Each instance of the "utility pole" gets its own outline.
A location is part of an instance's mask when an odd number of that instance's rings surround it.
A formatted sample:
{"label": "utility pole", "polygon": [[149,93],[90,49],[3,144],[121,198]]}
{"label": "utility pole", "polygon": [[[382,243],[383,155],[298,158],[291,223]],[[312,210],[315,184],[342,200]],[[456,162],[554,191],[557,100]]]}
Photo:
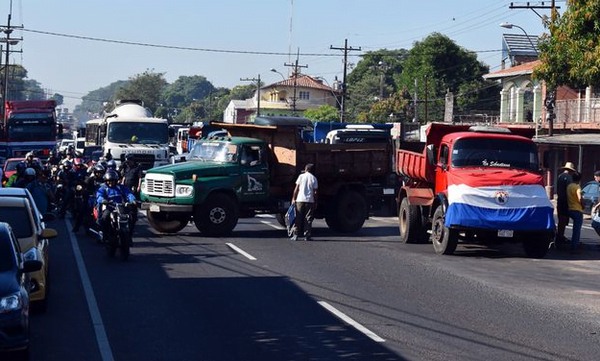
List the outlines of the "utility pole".
{"label": "utility pole", "polygon": [[15,45],[23,39],[19,38],[11,38],[10,35],[13,31],[14,28],[22,28],[22,26],[17,27],[11,26],[12,8],[12,0],[11,2],[11,11],[8,15],[8,21],[6,26],[4,26],[2,32],[6,34],[6,37],[0,40],[2,43],[6,42],[6,52],[4,66],[4,83],[2,89],[2,95],[3,99],[2,106],[3,114],[5,113],[6,109],[5,110],[6,102],[8,100],[9,66],[9,56],[11,52],[22,52],[20,51],[10,51],[10,45]]}
{"label": "utility pole", "polygon": [[415,123],[419,123],[418,110],[418,81],[416,77],[414,80],[414,114],[414,121]]}
{"label": "utility pole", "polygon": [[330,49],[335,50],[343,50],[344,54],[344,58],[343,62],[344,66],[343,69],[342,92],[342,96],[340,116],[340,121],[344,123],[345,117],[345,110],[346,90],[347,86],[346,82],[347,70],[347,64],[348,64],[347,60],[348,52],[351,51],[362,51],[361,47],[356,48],[352,47],[353,46],[348,47],[348,41],[349,40],[345,39],[344,48],[338,47],[330,46]]}
{"label": "utility pole", "polygon": [[240,78],[240,81],[247,81],[256,82],[257,88],[257,110],[256,117],[259,117],[260,115],[260,101],[261,93],[260,95],[261,82],[260,75],[259,73],[257,78]]}
{"label": "utility pole", "polygon": [[424,78],[425,100],[424,98],[425,104],[425,124],[427,124],[428,120],[428,79],[426,74],[424,77]]}
{"label": "utility pole", "polygon": [[302,68],[308,68],[308,65],[300,65],[298,64],[299,60],[299,48],[298,50],[296,60],[294,64],[286,63],[284,63],[284,66],[291,67],[293,67],[293,71],[292,75],[294,80],[293,86],[294,92],[293,90],[292,105],[292,110],[294,114],[296,112],[297,90],[297,80],[299,73],[300,75],[299,69]]}

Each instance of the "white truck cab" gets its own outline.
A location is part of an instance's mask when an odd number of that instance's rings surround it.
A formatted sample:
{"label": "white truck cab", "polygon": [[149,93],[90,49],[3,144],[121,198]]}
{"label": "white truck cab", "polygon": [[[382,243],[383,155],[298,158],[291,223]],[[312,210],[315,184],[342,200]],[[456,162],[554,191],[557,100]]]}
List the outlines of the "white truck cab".
{"label": "white truck cab", "polygon": [[101,119],[90,120],[86,124],[86,145],[99,145],[103,147],[104,154],[110,153],[118,164],[125,159],[125,155],[132,154],[136,162],[142,165],[143,170],[167,164],[169,163],[169,132],[168,123],[166,119],[152,117],[150,110],[142,106],[140,101],[127,100],[118,102],[116,108]]}

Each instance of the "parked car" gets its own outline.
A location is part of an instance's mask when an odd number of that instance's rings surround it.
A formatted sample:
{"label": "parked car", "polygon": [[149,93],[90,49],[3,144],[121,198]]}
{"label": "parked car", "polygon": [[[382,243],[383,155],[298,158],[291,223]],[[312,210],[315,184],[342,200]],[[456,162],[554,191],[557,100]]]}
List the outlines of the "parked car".
{"label": "parked car", "polygon": [[16,171],[17,164],[21,162],[25,161],[25,158],[10,158],[5,161],[3,169],[3,177],[6,179],[10,178]]}
{"label": "parked car", "polygon": [[594,205],[597,204],[599,199],[600,185],[597,181],[593,180],[586,183],[582,186],[582,195],[583,199],[584,213],[589,214],[591,213],[591,210]]}
{"label": "parked car", "polygon": [[[26,259],[22,253],[19,243],[9,224],[0,221],[0,351],[4,352],[11,351],[15,359],[28,359],[29,333],[29,291],[31,284],[29,273],[42,270],[42,262],[38,260]],[[4,359],[2,353],[0,358]]]}
{"label": "parked car", "polygon": [[57,233],[54,229],[48,228],[43,228],[43,225],[37,224],[39,220],[34,209],[31,205],[28,199],[16,197],[0,197],[0,221],[10,224],[19,241],[25,260],[37,260],[42,262],[42,268],[38,271],[31,274],[32,284],[30,291],[31,297],[31,301],[36,303],[36,304],[42,312],[47,308],[48,296],[47,292],[48,286],[49,254],[49,239],[57,237]]}

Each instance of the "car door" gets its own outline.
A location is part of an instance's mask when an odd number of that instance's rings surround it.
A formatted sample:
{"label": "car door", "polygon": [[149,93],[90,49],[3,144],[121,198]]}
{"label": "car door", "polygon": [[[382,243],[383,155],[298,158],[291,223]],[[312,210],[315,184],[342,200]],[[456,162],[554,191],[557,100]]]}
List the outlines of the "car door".
{"label": "car door", "polygon": [[260,145],[253,145],[247,144],[242,146],[240,153],[240,164],[242,179],[242,196],[244,201],[250,202],[263,200],[269,195],[269,171],[264,146]]}

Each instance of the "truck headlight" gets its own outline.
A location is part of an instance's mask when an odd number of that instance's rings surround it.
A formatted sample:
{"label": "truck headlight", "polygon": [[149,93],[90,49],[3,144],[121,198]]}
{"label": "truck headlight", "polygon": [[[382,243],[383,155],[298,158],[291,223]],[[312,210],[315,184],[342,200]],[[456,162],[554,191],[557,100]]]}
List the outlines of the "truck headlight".
{"label": "truck headlight", "polygon": [[10,295],[1,299],[0,300],[0,313],[5,313],[13,311],[22,308],[22,298],[20,293],[17,293]]}
{"label": "truck headlight", "polygon": [[143,180],[142,180],[140,188],[141,188],[141,191],[145,193],[147,189],[146,188],[146,182]]}
{"label": "truck headlight", "polygon": [[175,196],[178,197],[191,197],[193,194],[193,186],[189,185],[176,185],[176,189]]}
{"label": "truck headlight", "polygon": [[37,261],[41,261],[41,257],[39,252],[37,248],[31,248],[31,249],[24,253],[23,257],[25,261],[29,261],[32,260]]}

